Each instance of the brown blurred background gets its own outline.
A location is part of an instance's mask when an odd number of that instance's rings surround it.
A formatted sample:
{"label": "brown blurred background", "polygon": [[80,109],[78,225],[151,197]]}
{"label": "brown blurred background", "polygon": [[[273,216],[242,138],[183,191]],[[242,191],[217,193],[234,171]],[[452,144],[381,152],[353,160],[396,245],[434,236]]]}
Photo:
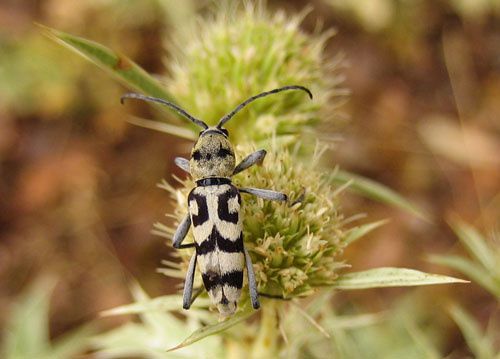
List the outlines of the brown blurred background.
{"label": "brown blurred background", "polygon": [[[165,74],[164,58],[169,56],[163,45],[174,25],[175,1],[75,1],[51,0],[27,1],[4,0],[0,4],[0,309],[0,327],[4,322],[14,299],[35,277],[50,272],[59,278],[52,304],[51,326],[53,336],[92,318],[100,311],[129,301],[128,282],[135,277],[152,296],[174,292],[175,284],[154,271],[169,252],[162,239],[149,234],[153,223],[164,219],[171,206],[167,194],[154,186],[163,178],[170,180],[174,172],[173,158],[185,150],[186,143],[171,136],[127,125],[125,120],[131,110],[119,105],[119,97],[125,90],[101,70],[43,37],[33,24],[37,22],[90,39],[126,54],[151,73]],[[389,218],[393,221],[347,251],[347,258],[356,270],[380,266],[402,266],[443,273],[452,272],[424,261],[426,254],[462,251],[446,221],[457,215],[488,235],[498,236],[500,208],[500,20],[500,6],[497,1],[481,1],[475,6],[467,6],[468,1],[414,1],[381,0],[369,2],[302,1],[267,1],[270,9],[284,8],[293,13],[312,6],[303,24],[304,31],[313,32],[319,22],[339,32],[328,43],[327,54],[344,53],[347,61],[345,86],[352,91],[350,99],[342,109],[349,121],[337,135],[341,139],[328,162],[386,184],[417,204],[432,217],[432,224],[390,207],[352,195],[345,196],[344,208],[347,213],[365,212],[370,220]],[[484,322],[496,303],[484,290],[472,283],[467,288],[452,286],[436,289],[444,296],[457,297]],[[378,290],[345,296],[344,300],[355,301],[377,309],[393,295],[403,290]],[[193,6],[200,15],[205,14],[210,3],[202,1]],[[460,345],[459,334],[451,334],[450,346]],[[145,117],[152,116],[146,105],[136,108]]]}

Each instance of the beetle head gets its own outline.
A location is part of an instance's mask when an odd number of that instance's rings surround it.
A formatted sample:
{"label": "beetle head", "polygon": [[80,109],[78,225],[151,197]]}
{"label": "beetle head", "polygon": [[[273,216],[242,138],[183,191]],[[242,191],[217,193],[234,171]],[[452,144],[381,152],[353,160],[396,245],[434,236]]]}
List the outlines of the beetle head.
{"label": "beetle head", "polygon": [[194,180],[211,177],[223,177],[227,178],[231,177],[235,167],[235,157],[233,148],[228,138],[227,130],[215,127],[209,127],[201,132],[199,137],[192,150],[190,164],[190,172]]}

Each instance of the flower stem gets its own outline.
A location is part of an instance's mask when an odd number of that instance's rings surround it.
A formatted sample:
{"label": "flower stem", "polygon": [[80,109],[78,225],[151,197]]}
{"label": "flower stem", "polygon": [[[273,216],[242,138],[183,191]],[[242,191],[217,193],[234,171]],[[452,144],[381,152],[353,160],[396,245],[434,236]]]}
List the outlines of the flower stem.
{"label": "flower stem", "polygon": [[278,356],[278,342],[279,338],[277,305],[276,301],[268,300],[263,303],[259,333],[254,343],[252,351],[251,358],[257,359],[258,358],[270,358]]}

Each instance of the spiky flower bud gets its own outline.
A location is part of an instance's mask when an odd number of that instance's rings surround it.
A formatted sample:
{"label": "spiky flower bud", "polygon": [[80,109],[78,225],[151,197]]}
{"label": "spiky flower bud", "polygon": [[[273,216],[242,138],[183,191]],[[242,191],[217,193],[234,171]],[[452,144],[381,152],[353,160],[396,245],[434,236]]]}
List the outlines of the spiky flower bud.
{"label": "spiky flower bud", "polygon": [[282,86],[299,84],[311,88],[314,94],[314,101],[307,100],[303,93],[288,93],[278,99],[272,97],[261,99],[243,111],[238,121],[233,120],[227,124],[234,142],[267,140],[273,134],[277,136],[303,133],[304,129],[317,123],[321,115],[320,110],[328,112],[336,102],[335,98],[344,94],[343,90],[337,88],[341,77],[335,75],[339,59],[326,59],[323,51],[326,41],[333,33],[307,35],[298,27],[306,13],[290,16],[280,10],[271,16],[260,2],[253,4],[247,2],[243,11],[225,9],[217,12],[212,19],[199,21],[189,37],[172,49],[174,61],[169,60],[170,78],[165,82],[171,94],[175,94],[178,103],[211,125],[245,99],[260,92]]}
{"label": "spiky flower bud", "polygon": [[[259,292],[276,297],[289,298],[306,296],[314,293],[316,289],[333,284],[337,276],[337,271],[345,265],[338,256],[344,247],[345,234],[342,227],[343,217],[339,211],[338,194],[325,177],[317,165],[322,151],[317,150],[311,160],[307,163],[296,161],[291,151],[275,144],[268,154],[262,166],[255,166],[236,176],[233,180],[236,186],[243,187],[266,188],[285,192],[290,198],[286,204],[263,200],[250,195],[242,194],[244,239],[245,245],[251,254],[258,283]],[[177,224],[185,214],[187,206],[186,199],[194,184],[190,178],[182,181],[179,189],[165,183],[161,186],[168,191],[177,204],[176,212]],[[242,157],[256,149],[251,145],[238,145],[236,150]],[[167,228],[161,225],[156,228],[167,236],[171,235],[176,228]],[[186,267],[190,254],[185,252],[184,260]],[[193,237],[187,237],[186,242],[191,241]]]}

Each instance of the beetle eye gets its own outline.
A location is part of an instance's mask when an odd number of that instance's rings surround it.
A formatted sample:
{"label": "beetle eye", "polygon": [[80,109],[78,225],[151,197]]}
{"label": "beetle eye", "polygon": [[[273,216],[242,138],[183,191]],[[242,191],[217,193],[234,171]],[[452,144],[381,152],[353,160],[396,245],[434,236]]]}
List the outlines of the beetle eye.
{"label": "beetle eye", "polygon": [[229,134],[227,129],[221,128],[221,130],[227,137],[228,135]]}

